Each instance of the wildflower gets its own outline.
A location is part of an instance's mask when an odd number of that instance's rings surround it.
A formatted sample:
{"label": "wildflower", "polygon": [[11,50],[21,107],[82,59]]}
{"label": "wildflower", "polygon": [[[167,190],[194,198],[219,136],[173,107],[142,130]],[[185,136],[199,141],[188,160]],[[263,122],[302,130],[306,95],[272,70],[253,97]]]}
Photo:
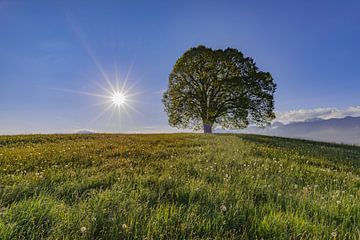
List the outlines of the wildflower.
{"label": "wildflower", "polygon": [[124,230],[128,228],[128,227],[125,223],[121,225],[123,226],[122,227]]}
{"label": "wildflower", "polygon": [[87,228],[83,226],[83,227],[80,228],[80,230],[82,233],[86,232]]}
{"label": "wildflower", "polygon": [[334,237],[338,236],[337,235],[337,233],[338,232],[335,231],[331,232],[331,236]]}
{"label": "wildflower", "polygon": [[307,187],[303,187],[302,192],[304,194],[308,194],[311,190],[311,189]]}
{"label": "wildflower", "polygon": [[226,212],[227,210],[226,206],[225,205],[221,205],[220,208],[220,209],[222,212]]}
{"label": "wildflower", "polygon": [[341,202],[339,199],[338,201],[335,202],[339,205]]}

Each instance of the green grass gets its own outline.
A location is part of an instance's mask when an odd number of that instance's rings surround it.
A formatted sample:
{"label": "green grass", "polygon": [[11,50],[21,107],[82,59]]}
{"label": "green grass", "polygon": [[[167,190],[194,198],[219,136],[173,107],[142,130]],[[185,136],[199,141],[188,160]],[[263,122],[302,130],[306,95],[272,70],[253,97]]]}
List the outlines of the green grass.
{"label": "green grass", "polygon": [[189,134],[147,135],[56,135],[0,136],[0,239],[360,239],[360,147],[330,144],[252,135],[211,135]]}

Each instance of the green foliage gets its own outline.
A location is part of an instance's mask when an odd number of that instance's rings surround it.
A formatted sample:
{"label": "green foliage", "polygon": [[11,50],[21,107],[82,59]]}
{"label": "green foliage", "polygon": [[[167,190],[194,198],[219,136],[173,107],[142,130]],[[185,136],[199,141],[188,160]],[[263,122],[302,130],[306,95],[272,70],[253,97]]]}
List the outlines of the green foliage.
{"label": "green foliage", "polygon": [[239,51],[235,49],[229,48],[225,50],[213,50],[204,46],[188,49],[177,61],[169,77],[169,82],[168,89],[163,96],[163,102],[169,118],[169,125],[182,128],[193,127],[198,128],[203,124],[211,127],[215,124],[228,128],[244,128],[251,122],[262,126],[268,124],[274,117],[274,102],[273,97],[276,86],[270,73],[260,71],[257,67],[253,59],[246,57]]}
{"label": "green foliage", "polygon": [[[43,239],[47,238],[52,234],[54,229],[51,227],[55,224],[58,223],[60,212],[63,207],[61,203],[57,203],[51,199],[41,196],[37,198],[13,203],[9,209],[4,213],[1,219],[0,232],[1,239]],[[55,212],[55,206],[57,209]]]}
{"label": "green foliage", "polygon": [[147,135],[117,135],[95,134],[91,135],[56,135],[0,136],[0,239],[236,239],[360,239],[360,147],[251,135],[207,135],[185,134]]}

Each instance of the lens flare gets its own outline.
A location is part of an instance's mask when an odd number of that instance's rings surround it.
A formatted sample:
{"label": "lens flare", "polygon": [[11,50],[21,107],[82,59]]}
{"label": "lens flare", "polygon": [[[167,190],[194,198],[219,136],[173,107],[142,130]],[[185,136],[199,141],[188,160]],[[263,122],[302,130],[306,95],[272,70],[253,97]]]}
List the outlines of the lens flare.
{"label": "lens flare", "polygon": [[138,92],[134,92],[133,89],[135,85],[133,81],[132,85],[128,86],[129,79],[135,59],[133,61],[123,79],[120,78],[117,60],[114,64],[115,71],[113,75],[105,71],[105,69],[99,60],[96,54],[88,43],[82,31],[68,14],[65,15],[72,29],[80,42],[88,54],[90,58],[94,63],[102,78],[100,82],[95,81],[99,88],[99,92],[95,93],[81,91],[61,89],[53,89],[57,90],[80,94],[93,96],[102,100],[95,106],[103,106],[103,110],[96,117],[92,122],[96,121],[109,111],[111,113],[110,118],[117,112],[120,119],[125,115],[129,115],[129,110],[141,114],[134,106],[138,101],[134,97],[142,93]]}
{"label": "lens flare", "polygon": [[118,92],[114,92],[112,96],[112,103],[116,106],[120,106],[124,104],[125,104],[126,100],[126,95],[122,94],[124,93]]}

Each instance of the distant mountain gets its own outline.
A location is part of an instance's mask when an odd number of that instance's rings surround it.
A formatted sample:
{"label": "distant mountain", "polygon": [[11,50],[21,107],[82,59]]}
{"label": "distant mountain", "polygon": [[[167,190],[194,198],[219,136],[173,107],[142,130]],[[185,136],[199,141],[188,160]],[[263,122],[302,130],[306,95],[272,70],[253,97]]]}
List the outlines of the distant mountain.
{"label": "distant mountain", "polygon": [[341,119],[327,119],[329,120],[318,119],[309,121],[309,120],[302,122],[296,122],[288,124],[274,128],[259,129],[262,134],[287,137],[299,138],[322,141],[343,143],[352,144],[360,144],[360,117],[346,117]]}
{"label": "distant mountain", "polygon": [[276,136],[305,139],[329,142],[352,144],[360,145],[360,117],[346,117],[337,119],[336,118],[324,120],[325,119],[318,118],[306,120],[302,122],[294,122],[287,124],[283,124],[279,122],[274,123],[268,127],[264,128],[264,129],[252,126],[239,132],[246,133],[261,134],[265,135]]}
{"label": "distant mountain", "polygon": [[315,122],[322,121],[325,119],[319,118],[310,118],[312,119],[308,119],[303,122]]}
{"label": "distant mountain", "polygon": [[82,130],[78,130],[74,133],[77,134],[92,134],[97,133],[95,131],[86,129],[80,129]]}
{"label": "distant mountain", "polygon": [[285,126],[284,125],[283,123],[279,122],[275,122],[269,127],[275,129],[281,127]]}

